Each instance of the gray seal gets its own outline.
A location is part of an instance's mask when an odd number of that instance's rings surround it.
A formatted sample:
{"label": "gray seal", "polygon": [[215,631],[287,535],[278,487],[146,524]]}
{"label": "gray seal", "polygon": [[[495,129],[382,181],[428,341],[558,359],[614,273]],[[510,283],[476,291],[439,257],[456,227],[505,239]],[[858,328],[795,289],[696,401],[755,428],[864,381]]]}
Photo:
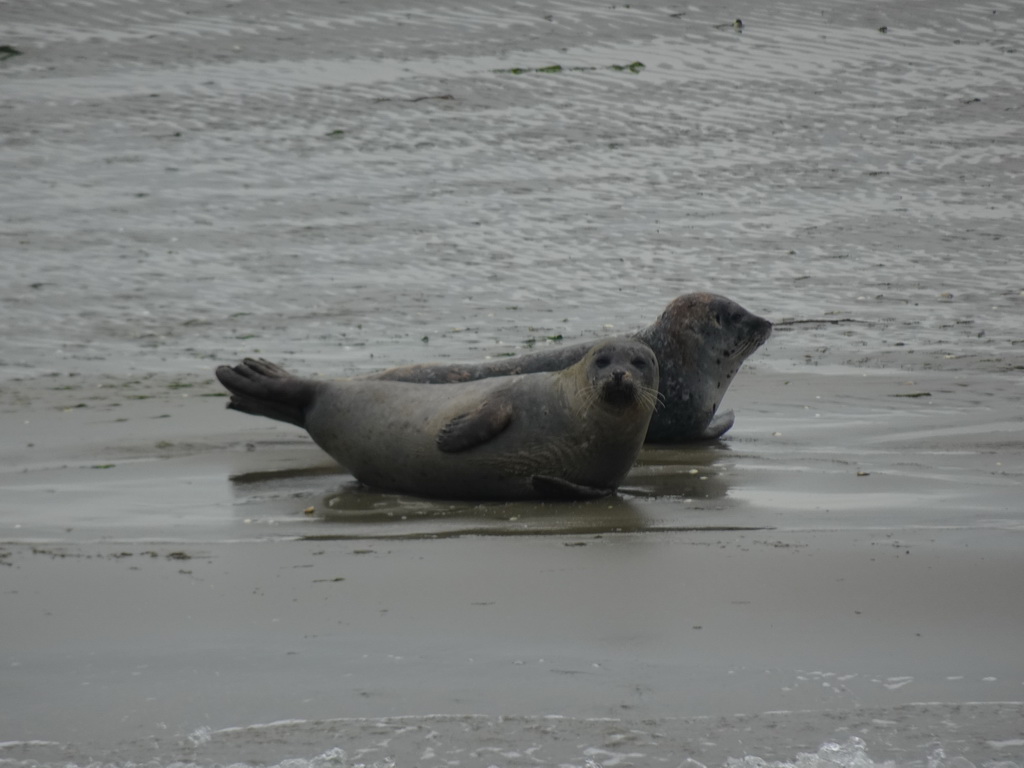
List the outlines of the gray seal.
{"label": "gray seal", "polygon": [[360,378],[324,380],[297,377],[264,360],[245,359],[240,365],[218,367],[215,375],[231,394],[229,408],[290,423],[305,428],[316,443],[364,484],[375,488],[433,497],[479,499],[596,498],[613,492],[628,472],[641,448],[657,398],[658,362],[650,347],[633,339],[616,338],[593,345],[579,361],[563,370],[484,379],[441,386]]}
{"label": "gray seal", "polygon": [[[716,413],[724,395],[743,362],[771,336],[772,324],[725,297],[708,293],[683,294],[670,302],[655,322],[635,333],[632,337],[647,344],[657,356],[660,370],[659,405],[652,418],[646,440],[652,443],[681,443],[720,438],[734,425],[734,412]],[[477,364],[422,364],[395,368],[366,376],[377,380],[410,381],[435,384],[478,380],[483,378],[562,369],[579,361],[595,343],[588,342]]]}

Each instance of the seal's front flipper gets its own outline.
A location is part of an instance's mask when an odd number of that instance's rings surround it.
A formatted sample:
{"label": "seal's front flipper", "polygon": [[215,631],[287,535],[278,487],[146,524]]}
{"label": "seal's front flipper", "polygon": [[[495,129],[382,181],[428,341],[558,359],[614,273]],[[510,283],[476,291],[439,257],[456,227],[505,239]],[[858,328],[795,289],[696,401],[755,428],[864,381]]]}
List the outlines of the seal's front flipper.
{"label": "seal's front flipper", "polygon": [[547,498],[561,500],[580,500],[601,498],[612,493],[613,489],[581,485],[559,478],[541,475],[535,475],[531,478],[533,487],[539,494]]}
{"label": "seal's front flipper", "polygon": [[733,410],[729,410],[715,415],[700,437],[702,439],[711,440],[720,438],[723,435],[734,425],[735,417]]}
{"label": "seal's front flipper", "polygon": [[474,411],[454,417],[440,430],[436,439],[436,443],[441,452],[454,453],[471,449],[487,442],[496,437],[508,427],[512,420],[514,411],[512,404],[506,400],[492,400],[485,402]]}

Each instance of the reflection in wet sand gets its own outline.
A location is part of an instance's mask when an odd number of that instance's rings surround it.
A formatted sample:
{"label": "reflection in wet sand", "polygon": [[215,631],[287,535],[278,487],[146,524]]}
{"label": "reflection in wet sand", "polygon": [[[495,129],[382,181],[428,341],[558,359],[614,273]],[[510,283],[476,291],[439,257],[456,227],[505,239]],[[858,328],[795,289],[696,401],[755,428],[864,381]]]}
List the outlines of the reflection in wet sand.
{"label": "reflection in wet sand", "polygon": [[[263,516],[277,524],[279,535],[297,534],[308,539],[405,538],[435,538],[480,535],[495,536],[526,535],[593,535],[655,531],[761,530],[764,526],[739,524],[735,518],[719,521],[705,514],[698,519],[692,516],[693,510],[727,499],[729,488],[722,462],[732,456],[724,445],[715,446],[646,448],[619,493],[602,499],[578,502],[496,502],[446,501],[378,491],[360,484],[338,467],[320,465],[244,473],[232,476],[240,514],[251,520]],[[288,522],[305,524],[298,530],[289,527]],[[308,523],[322,524],[311,534]],[[325,493],[322,480],[330,483]]]}
{"label": "reflection in wet sand", "polygon": [[325,465],[282,470],[269,470],[253,471],[230,475],[230,482],[240,485],[258,484],[298,478],[315,477],[334,475],[340,471],[338,467]]}
{"label": "reflection in wet sand", "polygon": [[707,501],[724,499],[728,495],[729,486],[723,471],[723,463],[731,458],[728,446],[720,442],[709,445],[685,446],[645,447],[622,490],[633,495],[664,501],[679,500]]}

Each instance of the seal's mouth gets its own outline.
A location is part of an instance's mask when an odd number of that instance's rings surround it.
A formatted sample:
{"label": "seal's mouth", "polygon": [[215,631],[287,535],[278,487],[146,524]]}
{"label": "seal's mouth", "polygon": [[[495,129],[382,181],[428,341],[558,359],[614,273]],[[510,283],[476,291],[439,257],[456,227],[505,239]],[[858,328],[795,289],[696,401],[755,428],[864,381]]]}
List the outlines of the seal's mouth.
{"label": "seal's mouth", "polygon": [[604,402],[614,406],[624,406],[632,404],[637,400],[638,390],[633,378],[622,370],[616,370],[601,384],[601,397]]}
{"label": "seal's mouth", "polygon": [[768,320],[761,318],[757,318],[758,322],[754,324],[751,335],[752,335],[755,345],[759,347],[767,341],[772,334],[773,328],[773,324]]}

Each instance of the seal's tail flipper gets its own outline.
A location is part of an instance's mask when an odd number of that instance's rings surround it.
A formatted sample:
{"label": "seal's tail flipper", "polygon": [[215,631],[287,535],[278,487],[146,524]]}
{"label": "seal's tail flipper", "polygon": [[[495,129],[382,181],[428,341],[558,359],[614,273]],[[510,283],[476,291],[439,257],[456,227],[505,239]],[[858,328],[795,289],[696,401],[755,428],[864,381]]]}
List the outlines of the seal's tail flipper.
{"label": "seal's tail flipper", "polygon": [[301,427],[305,427],[305,413],[313,398],[316,385],[313,381],[292,376],[282,368],[265,360],[246,359],[237,366],[221,366],[216,369],[217,379],[232,393],[228,408],[250,414],[263,416],[293,424]]}

